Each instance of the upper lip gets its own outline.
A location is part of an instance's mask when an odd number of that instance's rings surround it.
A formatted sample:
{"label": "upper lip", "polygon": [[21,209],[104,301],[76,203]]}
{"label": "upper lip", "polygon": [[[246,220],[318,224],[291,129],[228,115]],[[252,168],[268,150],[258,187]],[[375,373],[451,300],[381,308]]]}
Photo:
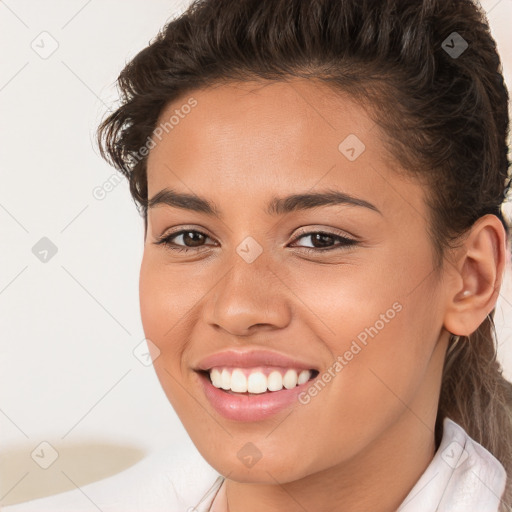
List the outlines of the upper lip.
{"label": "upper lip", "polygon": [[261,366],[272,366],[310,370],[316,368],[310,363],[293,358],[280,353],[266,350],[247,350],[243,351],[237,350],[227,350],[212,354],[200,360],[196,367],[196,370],[207,371],[214,367],[225,366],[247,368]]}

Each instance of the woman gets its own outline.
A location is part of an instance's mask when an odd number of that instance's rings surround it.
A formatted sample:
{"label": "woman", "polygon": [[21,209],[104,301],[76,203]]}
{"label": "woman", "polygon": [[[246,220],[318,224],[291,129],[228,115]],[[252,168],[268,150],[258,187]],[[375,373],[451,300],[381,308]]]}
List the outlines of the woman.
{"label": "woman", "polygon": [[[511,384],[504,379],[496,355],[493,315],[507,261],[509,233],[501,208],[510,185],[507,154],[508,98],[494,41],[481,9],[470,0],[379,1],[331,0],[206,0],[194,2],[184,14],[168,23],[155,40],[129,63],[119,77],[123,103],[99,128],[101,151],[129,180],[131,192],[145,220],[145,246],[140,275],[141,319],[161,385],[204,461],[188,463],[173,460],[147,465],[82,489],[101,510],[317,511],[506,511],[512,503],[512,443]],[[51,504],[54,511],[69,505],[79,492],[72,491]],[[204,472],[194,479],[194,468]]]}

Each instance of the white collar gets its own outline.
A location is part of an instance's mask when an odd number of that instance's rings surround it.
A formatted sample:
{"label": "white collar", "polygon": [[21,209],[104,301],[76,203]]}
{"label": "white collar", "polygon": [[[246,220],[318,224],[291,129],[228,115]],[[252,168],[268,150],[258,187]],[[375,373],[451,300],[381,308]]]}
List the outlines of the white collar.
{"label": "white collar", "polygon": [[432,461],[403,502],[397,512],[466,512],[470,511],[487,512],[497,512],[501,497],[504,491],[507,477],[504,467],[492,454],[468,435],[463,428],[449,418],[445,418],[443,422],[443,435],[439,448],[436,452]]}

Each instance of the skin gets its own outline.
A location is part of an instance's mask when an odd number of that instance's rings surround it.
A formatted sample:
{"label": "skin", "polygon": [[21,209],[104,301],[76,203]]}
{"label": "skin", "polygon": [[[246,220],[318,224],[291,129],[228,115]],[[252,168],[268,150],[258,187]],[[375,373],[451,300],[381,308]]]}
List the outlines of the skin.
{"label": "skin", "polygon": [[[459,250],[449,252],[439,273],[434,270],[433,247],[427,234],[428,218],[423,185],[399,175],[399,166],[384,149],[381,133],[365,109],[344,95],[334,93],[324,86],[298,79],[285,83],[232,83],[193,91],[167,106],[160,116],[164,121],[193,95],[198,105],[156,144],[148,156],[148,197],[167,187],[207,198],[223,213],[222,219],[165,205],[150,208],[140,278],[140,304],[144,332],[161,352],[153,363],[162,387],[191,438],[204,458],[225,477],[229,510],[236,511],[396,511],[435,454],[434,430],[443,363],[450,333],[464,335],[472,333],[495,306],[505,262],[505,232],[496,216],[486,215],[477,222]],[[372,325],[398,301],[403,308],[306,406],[298,403],[263,422],[237,422],[220,417],[206,399],[193,367],[205,356],[229,348],[268,348],[312,362],[312,367],[329,369],[364,329]],[[320,191],[326,188],[340,190],[374,204],[382,214],[360,206],[332,205],[275,216],[263,212],[271,196]],[[323,246],[340,247],[327,252],[309,235],[298,237],[300,227],[359,239],[359,244],[344,248],[335,237],[327,239]],[[207,234],[200,242],[180,235],[172,239],[176,246],[192,248],[184,254],[156,244],[157,238],[182,228]],[[349,134],[356,134],[367,148],[355,161],[349,161],[337,148]],[[264,252],[250,264],[238,255],[235,248],[249,235],[257,241]],[[236,453],[249,441],[257,446],[263,457],[250,469],[241,463]],[[307,248],[317,248],[317,253],[306,253]]]}

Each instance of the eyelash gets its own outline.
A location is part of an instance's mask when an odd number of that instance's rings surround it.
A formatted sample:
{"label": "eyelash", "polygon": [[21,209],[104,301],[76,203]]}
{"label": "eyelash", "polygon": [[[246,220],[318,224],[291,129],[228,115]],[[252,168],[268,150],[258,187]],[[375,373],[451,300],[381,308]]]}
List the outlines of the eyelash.
{"label": "eyelash", "polygon": [[[313,252],[318,253],[334,250],[342,250],[358,244],[358,241],[347,237],[328,232],[320,231],[308,231],[299,234],[293,241],[292,244],[302,238],[318,234],[330,237],[341,242],[341,244],[337,246],[325,248],[305,247],[299,247],[307,253]],[[188,233],[198,233],[207,238],[211,238],[204,233],[197,230],[190,229],[188,230],[182,230],[171,234],[167,234],[159,237],[157,242],[153,242],[157,245],[162,245],[167,249],[178,252],[201,251],[202,247],[195,248],[189,247],[177,246],[170,240],[180,235]]]}

